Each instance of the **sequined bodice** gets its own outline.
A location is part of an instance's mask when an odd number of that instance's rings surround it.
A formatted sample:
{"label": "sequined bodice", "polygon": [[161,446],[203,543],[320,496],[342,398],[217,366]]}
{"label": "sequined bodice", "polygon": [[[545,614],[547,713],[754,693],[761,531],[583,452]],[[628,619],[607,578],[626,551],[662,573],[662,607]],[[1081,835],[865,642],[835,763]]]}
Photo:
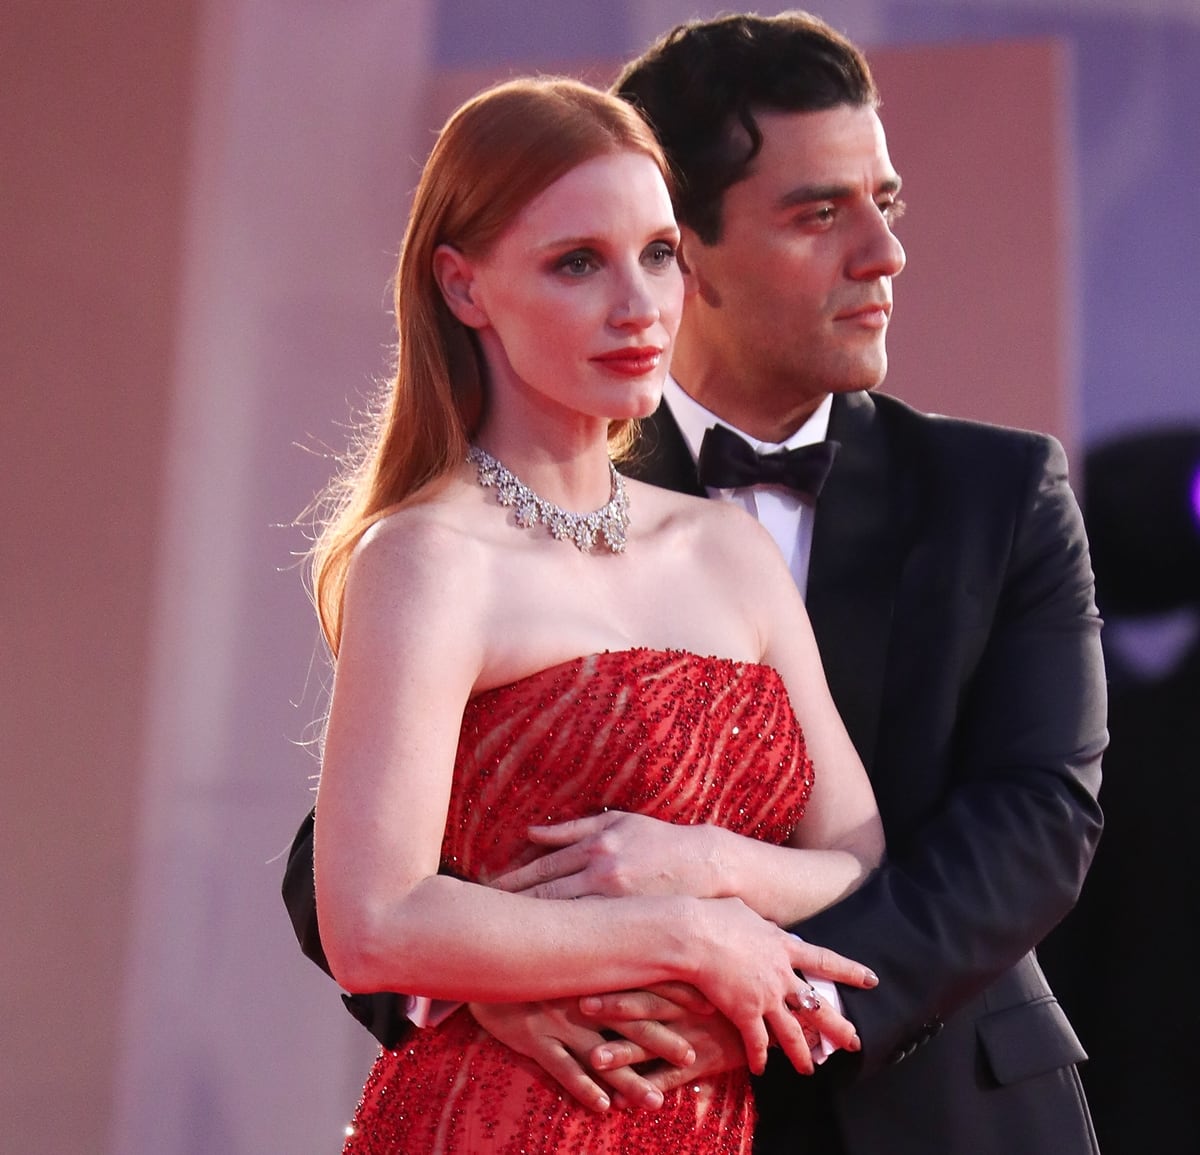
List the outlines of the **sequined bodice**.
{"label": "sequined bodice", "polygon": [[466,709],[458,748],[453,793],[443,847],[443,863],[461,876],[485,881],[536,855],[524,834],[529,824],[558,822],[611,809],[637,812],[675,823],[712,823],[764,841],[784,842],[802,814],[813,779],[800,732],[779,674],[770,667],[678,652],[632,650],[601,653],[575,659],[473,698]]}
{"label": "sequined bodice", "polygon": [[[472,698],[464,712],[442,854],[444,866],[464,877],[484,882],[536,856],[525,834],[531,824],[558,822],[611,809],[634,811],[675,823],[713,823],[758,839],[782,843],[800,819],[813,785],[813,770],[781,678],[769,667],[679,652],[639,649],[599,653],[565,662]],[[437,1028],[414,1031],[395,1052],[382,1052],[367,1081],[344,1151],[356,1155],[438,1152],[447,1155],[547,1155],[551,1153],[667,1155],[750,1155],[754,1115],[747,1072],[742,1068],[671,1092],[658,1112],[614,1110],[599,1116],[574,1102],[534,1064],[487,1035],[463,1007]]]}

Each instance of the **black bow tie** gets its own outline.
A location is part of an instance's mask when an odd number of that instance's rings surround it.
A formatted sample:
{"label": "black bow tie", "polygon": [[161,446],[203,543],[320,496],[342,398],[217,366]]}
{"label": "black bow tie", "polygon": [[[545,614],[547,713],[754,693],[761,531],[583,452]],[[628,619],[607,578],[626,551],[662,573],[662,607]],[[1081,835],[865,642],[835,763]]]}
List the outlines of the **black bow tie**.
{"label": "black bow tie", "polygon": [[758,453],[742,438],[726,427],[716,424],[705,431],[699,455],[698,470],[700,484],[710,488],[737,488],[759,484],[777,485],[792,490],[807,504],[814,505],[826,480],[840,443],[828,440],[814,444],[762,454]]}

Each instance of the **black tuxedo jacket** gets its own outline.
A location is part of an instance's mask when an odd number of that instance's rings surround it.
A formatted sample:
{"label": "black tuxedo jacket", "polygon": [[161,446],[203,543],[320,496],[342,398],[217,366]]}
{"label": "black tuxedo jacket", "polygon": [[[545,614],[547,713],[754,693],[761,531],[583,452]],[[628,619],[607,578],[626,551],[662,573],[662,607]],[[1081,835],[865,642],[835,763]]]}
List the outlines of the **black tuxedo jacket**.
{"label": "black tuxedo jacket", "polygon": [[[912,1155],[1069,1155],[1096,1150],[1074,1063],[1086,1056],[1037,966],[1032,948],[1075,902],[1100,832],[1099,763],[1106,742],[1104,675],[1086,539],[1060,445],[1045,436],[921,414],[889,396],[856,393],[835,397],[828,435],[842,446],[819,502],[806,599],[832,693],[874,784],[888,839],[888,862],[857,893],[797,928],[804,936],[871,965],[882,981],[873,992],[844,991],[846,1010],[864,1041],[861,1056],[837,1055],[811,1078],[801,1078],[777,1055],[756,1087],[760,1118],[755,1151]],[[701,495],[690,453],[665,405],[646,425],[644,450],[629,472],[657,484]],[[311,898],[311,846],[305,825],[298,836],[284,889],[305,952],[322,963]],[[391,1005],[377,996],[351,1006],[381,1038],[399,1031]]]}
{"label": "black tuxedo jacket", "polygon": [[[835,397],[828,436],[842,445],[818,504],[806,601],[832,694],[873,781],[888,838],[888,863],[857,893],[798,928],[804,936],[871,965],[882,981],[873,992],[844,991],[846,1010],[863,1038],[862,1057],[837,1056],[813,1079],[800,1078],[778,1055],[756,1088],[761,1118],[755,1150],[903,1155],[1072,1154],[1096,1149],[1074,1066],[1085,1053],[1043,978],[1031,949],[1075,902],[1102,826],[1096,798],[1105,733],[1106,692],[1086,538],[1059,444],[1041,435],[924,415],[885,395],[857,393]],[[665,406],[646,429],[650,445],[636,472],[646,480],[699,494],[690,454]]]}

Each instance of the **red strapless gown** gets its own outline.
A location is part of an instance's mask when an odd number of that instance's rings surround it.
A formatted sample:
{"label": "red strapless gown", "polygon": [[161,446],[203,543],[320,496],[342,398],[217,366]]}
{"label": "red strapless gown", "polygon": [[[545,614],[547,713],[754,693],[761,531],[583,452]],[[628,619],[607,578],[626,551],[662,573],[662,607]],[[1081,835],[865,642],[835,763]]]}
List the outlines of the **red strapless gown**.
{"label": "red strapless gown", "polygon": [[[760,839],[782,844],[800,819],[812,787],[813,771],[782,681],[773,668],[677,652],[631,650],[580,657],[475,697],[465,709],[442,855],[443,864],[463,877],[485,881],[537,855],[524,836],[527,827],[619,808],[682,824],[709,822]],[[745,1069],[674,1091],[659,1112],[591,1112],[568,1097],[536,1066],[484,1033],[464,1006],[437,1028],[414,1030],[397,1051],[382,1051],[367,1081],[343,1152],[365,1155],[600,1153],[750,1153],[755,1110]]]}

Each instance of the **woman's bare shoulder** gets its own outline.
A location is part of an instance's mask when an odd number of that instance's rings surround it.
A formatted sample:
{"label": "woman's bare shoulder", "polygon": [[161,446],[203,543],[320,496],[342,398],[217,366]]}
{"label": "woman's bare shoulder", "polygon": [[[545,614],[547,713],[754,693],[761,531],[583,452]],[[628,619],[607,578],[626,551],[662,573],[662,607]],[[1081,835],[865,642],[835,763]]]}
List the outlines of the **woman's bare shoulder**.
{"label": "woman's bare shoulder", "polygon": [[457,599],[470,592],[488,552],[470,524],[465,505],[454,485],[445,487],[433,499],[416,502],[393,511],[374,523],[363,535],[352,555],[348,577],[348,588],[368,586],[406,596]]}
{"label": "woman's bare shoulder", "polygon": [[761,561],[764,550],[782,563],[778,550],[770,536],[751,515],[735,503],[681,494],[644,483],[633,483],[637,488],[630,493],[636,507],[642,504],[650,516],[650,528],[656,532],[687,532],[709,556],[731,554],[742,559],[749,550],[751,561]]}

